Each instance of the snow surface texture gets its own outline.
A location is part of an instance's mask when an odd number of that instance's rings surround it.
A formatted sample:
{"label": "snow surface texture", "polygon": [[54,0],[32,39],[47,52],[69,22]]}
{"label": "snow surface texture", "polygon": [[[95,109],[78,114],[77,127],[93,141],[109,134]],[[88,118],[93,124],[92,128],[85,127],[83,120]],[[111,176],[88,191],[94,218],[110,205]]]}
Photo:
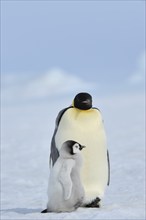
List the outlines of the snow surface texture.
{"label": "snow surface texture", "polygon": [[[110,155],[111,171],[111,180],[110,185],[107,189],[100,209],[92,208],[80,208],[71,213],[54,213],[40,214],[41,210],[46,208],[47,198],[47,188],[49,173],[49,157],[50,143],[54,127],[56,115],[58,114],[59,110],[71,104],[73,98],[76,93],[82,91],[78,88],[74,91],[67,92],[67,87],[61,95],[59,93],[51,97],[52,88],[47,91],[41,91],[39,99],[33,97],[37,87],[39,90],[39,81],[36,80],[31,88],[29,81],[29,87],[28,92],[22,93],[22,88],[18,82],[14,85],[10,86],[8,82],[4,85],[2,93],[1,152],[1,188],[2,192],[1,199],[1,219],[87,219],[114,219],[118,220],[145,219],[145,150],[144,111],[144,93],[131,93],[113,95],[100,97],[94,92],[92,93],[94,106],[99,107],[103,115],[108,141],[108,147]],[[51,94],[42,99],[44,93]],[[82,82],[82,84],[84,91],[87,85]],[[45,82],[50,81],[45,75]],[[29,92],[31,99],[27,99]],[[24,83],[23,88],[28,88]],[[44,86],[42,80],[40,86]],[[59,86],[57,81],[57,88]]]}

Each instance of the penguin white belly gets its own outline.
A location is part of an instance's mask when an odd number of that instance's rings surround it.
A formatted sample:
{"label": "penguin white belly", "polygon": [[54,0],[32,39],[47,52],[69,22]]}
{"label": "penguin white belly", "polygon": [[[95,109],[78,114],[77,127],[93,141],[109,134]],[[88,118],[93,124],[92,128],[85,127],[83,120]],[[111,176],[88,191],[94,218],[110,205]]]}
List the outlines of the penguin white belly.
{"label": "penguin white belly", "polygon": [[98,110],[94,109],[87,110],[85,111],[74,108],[69,108],[63,115],[60,121],[57,132],[55,137],[56,147],[59,149],[62,144],[67,140],[74,140],[86,146],[86,149],[82,152],[83,156],[83,164],[81,172],[81,176],[83,185],[85,190],[85,202],[89,202],[97,197],[101,198],[104,194],[105,188],[107,184],[108,178],[108,170],[107,153],[106,138],[103,124],[100,112]]}

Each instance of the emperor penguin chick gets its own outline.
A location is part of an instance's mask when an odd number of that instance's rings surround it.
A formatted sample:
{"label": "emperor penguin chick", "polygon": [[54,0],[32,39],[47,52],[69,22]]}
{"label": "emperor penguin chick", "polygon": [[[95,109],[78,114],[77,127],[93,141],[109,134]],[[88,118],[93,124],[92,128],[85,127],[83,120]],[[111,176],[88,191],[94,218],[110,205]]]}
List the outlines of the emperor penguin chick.
{"label": "emperor penguin chick", "polygon": [[78,143],[72,140],[67,140],[69,141],[64,142],[59,152],[59,156],[55,164],[52,168],[50,172],[49,184],[48,191],[48,201],[47,208],[46,212],[69,212],[73,211],[79,207],[80,205],[81,207],[84,197],[84,189],[81,182],[80,174],[80,170],[82,165],[82,161],[81,150],[85,147]]}

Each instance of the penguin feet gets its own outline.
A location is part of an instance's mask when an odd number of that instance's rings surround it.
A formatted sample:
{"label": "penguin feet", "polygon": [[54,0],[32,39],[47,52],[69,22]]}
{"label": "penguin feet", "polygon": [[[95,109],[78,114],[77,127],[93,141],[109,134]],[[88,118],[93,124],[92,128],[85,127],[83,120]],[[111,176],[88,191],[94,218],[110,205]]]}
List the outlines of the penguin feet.
{"label": "penguin feet", "polygon": [[97,197],[97,198],[90,203],[86,204],[84,207],[91,208],[100,208],[100,203],[101,199]]}

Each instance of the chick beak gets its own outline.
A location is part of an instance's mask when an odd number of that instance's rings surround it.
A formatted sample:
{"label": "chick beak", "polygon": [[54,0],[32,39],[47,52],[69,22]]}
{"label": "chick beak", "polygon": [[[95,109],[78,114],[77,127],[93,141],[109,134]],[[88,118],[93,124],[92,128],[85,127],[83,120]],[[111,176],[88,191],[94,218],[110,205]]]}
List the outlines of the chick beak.
{"label": "chick beak", "polygon": [[81,150],[87,146],[80,145],[80,150]]}

